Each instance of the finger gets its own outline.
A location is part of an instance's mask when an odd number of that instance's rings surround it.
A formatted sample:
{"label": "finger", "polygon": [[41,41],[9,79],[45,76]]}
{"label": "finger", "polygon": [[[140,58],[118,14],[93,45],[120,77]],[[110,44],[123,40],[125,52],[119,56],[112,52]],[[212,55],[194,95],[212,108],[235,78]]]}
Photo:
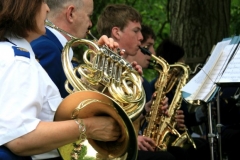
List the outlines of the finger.
{"label": "finger", "polygon": [[155,100],[157,96],[157,92],[155,91],[152,95],[151,100]]}
{"label": "finger", "polygon": [[168,102],[168,98],[166,96],[162,101],[161,103],[163,104],[167,104]]}
{"label": "finger", "polygon": [[168,105],[165,105],[160,108],[165,111],[168,109]]}
{"label": "finger", "polygon": [[164,114],[168,117],[169,117],[169,114],[167,109]]}
{"label": "finger", "polygon": [[180,130],[183,130],[187,127],[183,124],[179,124],[178,127]]}
{"label": "finger", "polygon": [[168,104],[168,97],[165,96],[161,102],[163,104]]}
{"label": "finger", "polygon": [[138,64],[136,63],[138,62],[134,61],[131,63],[132,67],[134,67]]}
{"label": "finger", "polygon": [[183,110],[178,110],[175,112],[179,115],[184,113]]}
{"label": "finger", "polygon": [[108,46],[110,49],[114,49],[114,42],[113,38],[108,38],[108,44],[109,42]]}
{"label": "finger", "polygon": [[179,124],[184,124],[184,120],[182,119],[175,119],[175,121]]}
{"label": "finger", "polygon": [[140,148],[139,149],[144,151],[148,151],[147,148],[142,145],[138,147]]}
{"label": "finger", "polygon": [[100,37],[97,43],[99,46],[104,45],[104,44],[109,45],[108,37],[105,35],[104,35]]}
{"label": "finger", "polygon": [[[115,48],[117,49],[115,49],[117,54],[121,56],[123,56],[125,53],[125,49]],[[115,41],[115,43],[116,43],[116,42]]]}
{"label": "finger", "polygon": [[168,101],[170,99],[167,97],[165,97],[166,101]]}
{"label": "finger", "polygon": [[119,45],[118,43],[114,41],[113,44],[113,48],[117,48],[116,49],[120,46]]}
{"label": "finger", "polygon": [[155,142],[151,139],[147,139],[148,144],[152,147],[155,147],[156,146]]}
{"label": "finger", "polygon": [[148,143],[144,143],[143,145],[145,149],[146,147],[147,151],[154,151],[154,146],[153,146]]}
{"label": "finger", "polygon": [[141,66],[140,67],[139,65],[135,67],[138,68],[136,70],[141,76],[143,73]]}
{"label": "finger", "polygon": [[121,49],[120,54],[120,55],[124,55],[125,53],[125,49]]}
{"label": "finger", "polygon": [[169,114],[167,109],[164,113],[165,116],[169,117]]}
{"label": "finger", "polygon": [[175,115],[175,119],[184,120],[185,116],[183,115]]}

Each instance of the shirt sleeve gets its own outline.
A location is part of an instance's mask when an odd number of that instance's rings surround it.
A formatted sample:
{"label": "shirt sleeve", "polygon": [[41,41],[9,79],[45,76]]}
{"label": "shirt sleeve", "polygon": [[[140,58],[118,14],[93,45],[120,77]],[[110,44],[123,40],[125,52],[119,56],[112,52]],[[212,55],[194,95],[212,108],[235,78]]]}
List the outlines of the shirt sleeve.
{"label": "shirt sleeve", "polygon": [[28,133],[34,130],[40,121],[37,117],[38,113],[41,109],[41,101],[34,101],[40,98],[39,91],[39,81],[36,75],[39,74],[32,65],[31,67],[30,59],[28,57],[18,56],[8,56],[13,54],[9,51],[7,51],[5,56],[0,57],[0,69],[1,73],[0,80],[0,116],[0,146],[10,141]]}

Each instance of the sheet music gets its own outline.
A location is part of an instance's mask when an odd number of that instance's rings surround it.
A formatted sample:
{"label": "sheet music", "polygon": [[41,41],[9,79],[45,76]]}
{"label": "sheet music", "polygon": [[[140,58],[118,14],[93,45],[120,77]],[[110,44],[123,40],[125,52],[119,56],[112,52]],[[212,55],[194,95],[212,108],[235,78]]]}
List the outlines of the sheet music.
{"label": "sheet music", "polygon": [[[227,63],[231,57],[232,54],[234,54],[235,49],[237,45],[236,40],[236,38],[238,42],[239,37],[235,37],[231,40],[230,44],[226,45],[221,53],[219,58],[217,59],[216,63],[209,74],[208,74],[210,78],[206,80],[206,81],[202,87],[202,89],[198,94],[197,99],[203,99],[204,101],[208,101],[217,88],[216,84],[215,83],[221,78],[222,74],[226,67],[228,63]],[[233,42],[235,43],[232,43]]]}
{"label": "sheet music", "polygon": [[238,50],[237,48],[236,52],[234,56],[229,63],[226,69],[221,77],[218,82],[223,83],[229,83],[240,82],[240,71],[239,73],[240,69],[240,50],[238,45]]}
{"label": "sheet music", "polygon": [[215,81],[218,76],[220,71],[224,65],[226,58],[226,56],[230,53],[226,51],[225,52],[225,47],[230,43],[232,39],[228,39],[217,43],[217,44],[212,53],[210,57],[202,69],[184,86],[182,90],[184,98],[187,100],[202,100],[206,102],[207,102],[216,89]]}

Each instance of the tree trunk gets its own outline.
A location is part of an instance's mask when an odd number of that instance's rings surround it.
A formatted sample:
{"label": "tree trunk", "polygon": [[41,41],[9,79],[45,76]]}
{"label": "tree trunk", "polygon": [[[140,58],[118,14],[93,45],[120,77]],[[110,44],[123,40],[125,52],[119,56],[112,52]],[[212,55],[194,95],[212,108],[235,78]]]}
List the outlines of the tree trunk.
{"label": "tree trunk", "polygon": [[184,48],[185,52],[186,63],[193,67],[198,63],[205,63],[205,60],[211,52],[213,45],[225,38],[229,36],[230,10],[230,0],[169,0],[169,12],[170,28],[170,37],[174,40]]}

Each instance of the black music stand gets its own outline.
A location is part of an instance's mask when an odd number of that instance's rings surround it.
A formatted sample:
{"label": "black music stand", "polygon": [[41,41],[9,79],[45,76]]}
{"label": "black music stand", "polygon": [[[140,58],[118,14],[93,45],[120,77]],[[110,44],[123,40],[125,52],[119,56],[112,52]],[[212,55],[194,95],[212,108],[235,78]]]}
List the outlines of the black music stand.
{"label": "black music stand", "polygon": [[211,159],[212,160],[214,160],[214,142],[215,134],[213,132],[212,125],[212,121],[211,106],[211,102],[209,102],[207,106],[208,106],[208,125],[209,129],[208,134],[208,138],[210,147]]}
{"label": "black music stand", "polygon": [[[214,157],[214,138],[219,137],[219,132],[217,136],[213,131],[212,116],[212,103],[214,100],[214,98],[212,98],[212,100],[208,102],[207,102],[208,118],[208,135],[207,135],[208,137],[210,149],[211,156],[211,160],[217,160]],[[218,89],[217,94],[218,95],[219,95],[219,91]],[[218,142],[219,146],[217,146],[221,148],[221,146]],[[218,126],[221,126],[217,124],[216,126],[217,126],[218,129]],[[219,113],[216,114],[220,115],[220,111]],[[221,153],[220,152],[220,156],[221,158]],[[217,96],[217,100],[218,100],[218,96]],[[217,123],[219,123],[218,121]],[[221,160],[223,159],[219,159]]]}
{"label": "black music stand", "polygon": [[226,83],[216,82],[218,83],[214,83],[220,88],[218,91],[217,96],[217,122],[216,126],[217,132],[218,148],[220,160],[222,160],[222,147],[221,134],[221,130],[223,126],[221,123],[220,116],[220,93],[221,88],[228,87],[240,87],[240,82],[236,82]]}

